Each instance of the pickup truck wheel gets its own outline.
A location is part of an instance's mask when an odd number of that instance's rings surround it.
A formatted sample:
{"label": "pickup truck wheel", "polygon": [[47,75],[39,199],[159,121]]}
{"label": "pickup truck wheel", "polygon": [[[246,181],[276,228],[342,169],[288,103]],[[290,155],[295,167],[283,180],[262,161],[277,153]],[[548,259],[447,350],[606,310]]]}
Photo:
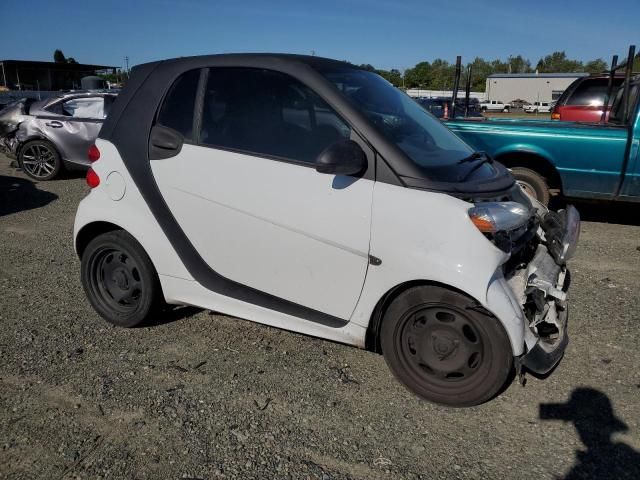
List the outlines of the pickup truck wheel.
{"label": "pickup truck wheel", "polygon": [[535,198],[546,206],[549,204],[550,196],[549,188],[545,178],[538,173],[530,169],[523,167],[513,167],[511,171],[516,180],[526,193]]}
{"label": "pickup truck wheel", "polygon": [[505,107],[503,110],[504,113],[509,113],[509,109],[510,111],[509,107]]}
{"label": "pickup truck wheel", "polygon": [[437,286],[421,286],[408,289],[393,300],[384,314],[381,330],[381,347],[387,364],[396,377],[410,390],[424,399],[454,407],[468,407],[488,401],[500,392],[511,378],[513,367],[513,356],[508,337],[503,327],[495,317],[477,311],[475,301],[461,293]]}

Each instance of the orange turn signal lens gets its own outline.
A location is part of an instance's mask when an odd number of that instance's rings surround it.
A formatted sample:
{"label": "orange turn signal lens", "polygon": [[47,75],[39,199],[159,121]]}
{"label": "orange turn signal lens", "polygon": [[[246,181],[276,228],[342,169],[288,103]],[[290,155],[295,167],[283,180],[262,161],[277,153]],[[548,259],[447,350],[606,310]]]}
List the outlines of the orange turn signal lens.
{"label": "orange turn signal lens", "polygon": [[558,113],[552,113],[551,115],[551,119],[556,120],[560,120],[560,114]]}
{"label": "orange turn signal lens", "polygon": [[481,232],[486,233],[496,233],[496,227],[493,221],[482,215],[469,215],[472,222]]}

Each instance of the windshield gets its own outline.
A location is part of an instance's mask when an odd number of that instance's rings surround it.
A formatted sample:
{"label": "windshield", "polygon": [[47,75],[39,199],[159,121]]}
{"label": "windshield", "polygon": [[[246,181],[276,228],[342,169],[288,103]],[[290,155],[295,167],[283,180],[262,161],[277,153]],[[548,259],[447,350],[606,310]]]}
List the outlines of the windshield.
{"label": "windshield", "polygon": [[418,166],[431,170],[437,170],[455,165],[472,154],[473,150],[419,104],[378,75],[374,73],[347,67],[343,69],[320,70],[321,74],[335,85],[379,130],[388,140],[396,145]]}

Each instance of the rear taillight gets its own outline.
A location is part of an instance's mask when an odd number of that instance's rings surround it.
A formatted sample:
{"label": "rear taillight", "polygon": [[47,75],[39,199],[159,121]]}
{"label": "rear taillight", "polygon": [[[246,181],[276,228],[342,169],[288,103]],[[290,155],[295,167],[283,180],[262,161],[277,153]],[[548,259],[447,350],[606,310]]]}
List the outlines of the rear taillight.
{"label": "rear taillight", "polygon": [[551,115],[551,119],[556,120],[560,120],[561,118],[560,113],[553,112]]}
{"label": "rear taillight", "polygon": [[92,144],[89,148],[88,153],[88,160],[93,163],[93,162],[97,161],[100,157],[100,152],[96,145]]}
{"label": "rear taillight", "polygon": [[86,180],[86,182],[90,188],[94,188],[98,186],[100,183],[100,179],[96,172],[91,168],[87,171]]}

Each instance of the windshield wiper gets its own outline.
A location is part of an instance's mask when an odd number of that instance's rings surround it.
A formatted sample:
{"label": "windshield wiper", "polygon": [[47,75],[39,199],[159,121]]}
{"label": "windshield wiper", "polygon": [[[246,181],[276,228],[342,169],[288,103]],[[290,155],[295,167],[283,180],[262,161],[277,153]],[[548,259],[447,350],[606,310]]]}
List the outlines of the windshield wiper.
{"label": "windshield wiper", "polygon": [[479,159],[483,159],[483,163],[488,162],[486,161],[491,162],[491,160],[487,153],[483,151],[475,151],[470,155],[458,161],[457,163],[460,164],[473,161]]}
{"label": "windshield wiper", "polygon": [[493,162],[492,158],[484,152],[478,151],[480,152],[475,152],[468,157],[467,157],[457,162],[459,164],[466,162],[469,162],[478,159],[480,161],[472,166],[464,175],[459,181],[464,181],[474,172],[484,164]]}

